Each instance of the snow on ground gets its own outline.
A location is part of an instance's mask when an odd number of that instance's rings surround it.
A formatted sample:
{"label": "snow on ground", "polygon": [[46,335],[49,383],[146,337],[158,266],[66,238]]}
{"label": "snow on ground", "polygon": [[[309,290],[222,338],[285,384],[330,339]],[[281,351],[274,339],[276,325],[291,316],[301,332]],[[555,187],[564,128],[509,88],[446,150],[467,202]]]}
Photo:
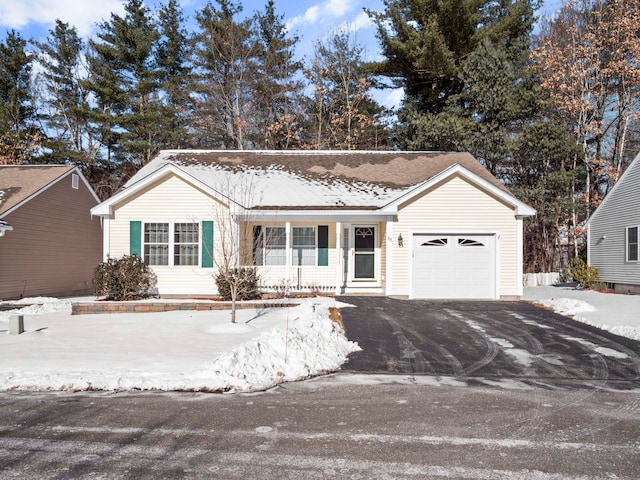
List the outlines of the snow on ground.
{"label": "snow on ground", "polygon": [[[105,389],[109,390],[145,389],[174,390],[227,391],[235,392],[267,389],[281,382],[297,380],[337,370],[346,360],[348,353],[359,350],[358,345],[347,340],[341,328],[329,319],[329,306],[346,306],[328,298],[317,297],[303,300],[295,307],[237,310],[237,324],[231,324],[229,311],[174,311],[170,312],[88,315],[71,315],[71,301],[46,298],[24,299],[21,304],[42,303],[17,310],[0,312],[0,389],[67,390]],[[24,314],[25,333],[13,336],[8,333],[9,315]]]}
{"label": "snow on ground", "polygon": [[576,320],[611,332],[615,334],[640,341],[640,295],[625,295],[577,289],[571,286],[559,285],[550,286],[525,287],[523,299],[548,307],[561,314],[571,316]]}
{"label": "snow on ground", "polygon": [[[85,390],[90,389],[118,390],[139,389],[220,391],[243,392],[267,389],[282,382],[303,379],[339,369],[351,352],[359,350],[358,346],[346,339],[341,328],[329,319],[329,306],[345,307],[334,299],[319,297],[303,300],[296,307],[237,310],[238,322],[231,325],[229,311],[175,311],[169,312],[90,315],[71,315],[71,300],[40,297],[9,303],[27,306],[11,311],[0,311],[0,390],[19,389]],[[578,320],[640,341],[640,297],[580,290],[564,286],[525,287],[523,299],[546,306]],[[9,315],[25,314],[25,333],[13,336],[8,333]],[[517,360],[524,364],[529,358],[521,355]],[[72,299],[86,302],[94,298]]]}

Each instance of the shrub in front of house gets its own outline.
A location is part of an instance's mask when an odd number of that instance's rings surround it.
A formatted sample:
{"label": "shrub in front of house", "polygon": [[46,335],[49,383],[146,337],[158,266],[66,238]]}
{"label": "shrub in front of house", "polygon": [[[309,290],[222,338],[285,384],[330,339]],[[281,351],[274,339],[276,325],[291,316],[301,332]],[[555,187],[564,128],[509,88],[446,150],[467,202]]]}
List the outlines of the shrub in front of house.
{"label": "shrub in front of house", "polygon": [[130,256],[126,255],[120,258],[110,258],[105,262],[99,264],[94,273],[93,282],[93,291],[95,296],[104,296],[106,300],[122,301],[143,299],[150,296],[157,283],[157,279],[155,274],[148,265],[146,265],[140,257],[134,255]]}
{"label": "shrub in front of house", "polygon": [[596,268],[587,264],[581,257],[572,258],[569,263],[563,267],[563,278],[566,280],[572,279],[580,284],[580,286],[585,289],[592,289],[600,286],[603,284],[599,280],[599,273]]}
{"label": "shrub in front of house", "polygon": [[219,294],[222,300],[228,301],[232,300],[232,288],[235,288],[237,293],[236,301],[251,300],[259,298],[260,294],[258,290],[259,277],[256,268],[245,267],[243,268],[237,268],[226,270],[221,270],[216,276],[215,281]]}

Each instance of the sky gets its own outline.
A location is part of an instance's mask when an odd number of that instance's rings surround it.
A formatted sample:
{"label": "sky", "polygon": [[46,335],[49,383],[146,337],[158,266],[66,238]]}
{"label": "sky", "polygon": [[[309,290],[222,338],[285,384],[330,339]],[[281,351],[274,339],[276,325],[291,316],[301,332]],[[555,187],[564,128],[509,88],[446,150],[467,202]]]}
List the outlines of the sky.
{"label": "sky", "polygon": [[[103,0],[96,2],[81,0],[0,0],[0,30],[2,37],[7,30],[14,29],[26,38],[44,39],[57,18],[76,27],[80,35],[87,38],[95,31],[96,24],[109,18],[112,13],[123,15],[125,0]],[[375,29],[363,9],[365,6],[374,10],[383,10],[383,0],[275,0],[276,13],[283,15],[288,28],[302,38],[298,49],[307,52],[314,41],[336,28],[347,24],[362,37],[361,42],[368,44],[368,49],[373,55],[378,51],[375,39]],[[207,0],[180,0],[187,19],[193,21],[196,12],[206,6]],[[243,7],[243,15],[249,16],[256,12],[264,9],[267,0],[239,0]],[[145,0],[146,5],[153,11],[163,2],[159,0]]]}
{"label": "sky", "polygon": [[[312,56],[314,43],[326,36],[335,29],[347,26],[355,33],[357,41],[364,47],[363,55],[366,62],[380,57],[380,50],[375,34],[375,27],[364,10],[365,7],[375,11],[383,11],[383,0],[275,0],[276,13],[282,15],[291,32],[301,37],[295,52],[299,58],[308,58]],[[125,0],[0,0],[0,39],[4,39],[7,31],[16,30],[23,38],[43,41],[54,26],[56,18],[75,27],[83,38],[90,38],[98,23],[109,19],[112,13],[123,15]],[[206,5],[207,0],[181,0],[180,2],[188,22],[194,22],[195,14]],[[243,7],[243,14],[249,16],[258,11],[263,10],[267,0],[239,0]],[[398,104],[402,94],[401,90],[389,91],[378,100],[386,106],[393,106]],[[556,9],[561,0],[547,0],[539,11],[539,15],[549,15]],[[153,11],[161,4],[163,0],[145,0],[146,5]]]}

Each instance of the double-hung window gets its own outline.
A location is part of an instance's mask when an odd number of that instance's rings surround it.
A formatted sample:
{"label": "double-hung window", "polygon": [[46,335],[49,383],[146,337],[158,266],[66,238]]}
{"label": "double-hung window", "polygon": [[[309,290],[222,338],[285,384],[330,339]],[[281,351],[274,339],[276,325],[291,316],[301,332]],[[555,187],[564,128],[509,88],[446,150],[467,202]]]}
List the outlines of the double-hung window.
{"label": "double-hung window", "polygon": [[626,261],[631,262],[635,262],[639,260],[639,226],[634,226],[632,227],[626,227]]}
{"label": "double-hung window", "polygon": [[303,266],[316,265],[316,228],[311,226],[312,227],[293,227],[292,232],[292,265],[297,266]]}
{"label": "double-hung window", "polygon": [[144,262],[152,266],[198,266],[199,258],[199,223],[144,223]]}
{"label": "double-hung window", "polygon": [[254,264],[258,266],[277,266],[286,264],[286,235],[284,227],[256,226],[253,230],[253,242]]}
{"label": "double-hung window", "polygon": [[197,266],[199,255],[199,223],[176,223],[174,226],[174,243],[173,247],[174,253],[174,265],[184,265]]}
{"label": "double-hung window", "polygon": [[149,265],[160,266],[164,266],[169,264],[169,223],[145,223],[144,230],[144,262]]}

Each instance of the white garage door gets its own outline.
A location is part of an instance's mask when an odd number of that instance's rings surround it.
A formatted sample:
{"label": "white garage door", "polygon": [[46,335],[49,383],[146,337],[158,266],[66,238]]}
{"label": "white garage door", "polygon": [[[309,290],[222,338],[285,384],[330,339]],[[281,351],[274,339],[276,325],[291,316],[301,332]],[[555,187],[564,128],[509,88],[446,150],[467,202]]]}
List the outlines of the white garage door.
{"label": "white garage door", "polygon": [[434,235],[416,234],[413,239],[412,298],[495,298],[495,278],[496,273],[495,250],[495,235],[459,234]]}

